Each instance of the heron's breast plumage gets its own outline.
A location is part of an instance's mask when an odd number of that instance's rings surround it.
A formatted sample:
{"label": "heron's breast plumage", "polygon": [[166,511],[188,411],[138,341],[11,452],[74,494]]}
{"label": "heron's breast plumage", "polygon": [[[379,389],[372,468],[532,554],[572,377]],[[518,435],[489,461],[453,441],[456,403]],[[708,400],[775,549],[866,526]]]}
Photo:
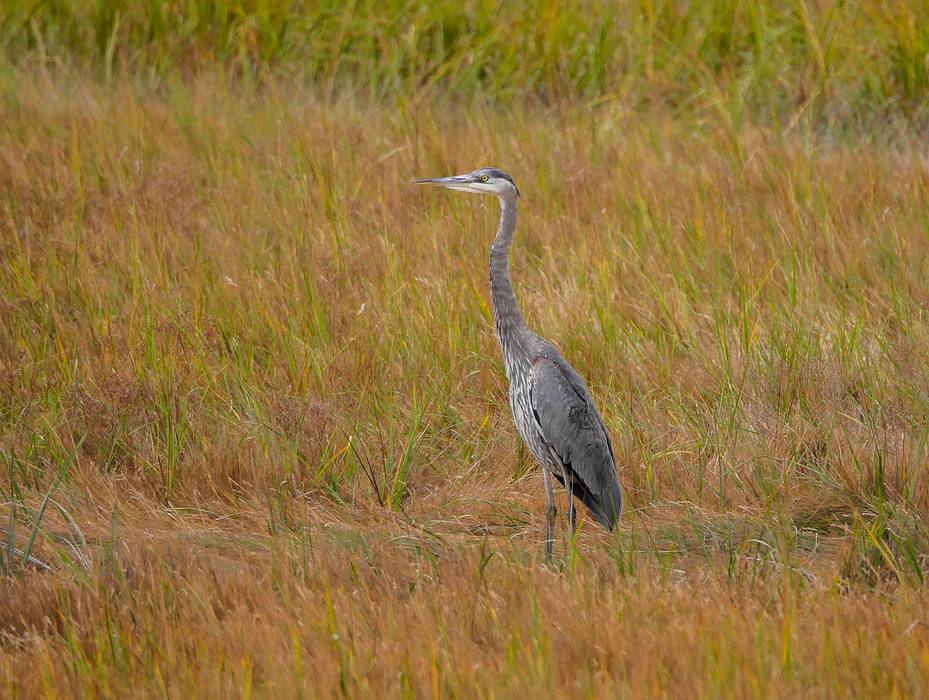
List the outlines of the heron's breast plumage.
{"label": "heron's breast plumage", "polygon": [[549,469],[554,468],[550,452],[546,446],[545,438],[535,417],[531,401],[531,354],[524,348],[509,343],[501,337],[501,346],[504,358],[504,364],[509,383],[509,401],[517,429],[525,444],[541,465]]}

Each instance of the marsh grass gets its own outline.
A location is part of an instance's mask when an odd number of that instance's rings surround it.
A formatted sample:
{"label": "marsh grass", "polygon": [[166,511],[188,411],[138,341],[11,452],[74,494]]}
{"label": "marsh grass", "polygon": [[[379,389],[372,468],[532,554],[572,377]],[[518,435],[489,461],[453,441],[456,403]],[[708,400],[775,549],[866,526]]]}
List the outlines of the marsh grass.
{"label": "marsh grass", "polygon": [[[5,695],[440,696],[912,696],[924,693],[929,672],[926,577],[929,566],[929,371],[927,171],[914,115],[921,109],[918,65],[880,133],[840,128],[835,103],[810,121],[803,102],[789,113],[790,129],[729,92],[769,73],[728,82],[730,55],[712,70],[716,109],[579,98],[545,101],[566,87],[571,67],[511,73],[522,97],[493,105],[479,98],[504,92],[487,73],[469,83],[474,94],[406,102],[364,88],[327,91],[288,63],[287,43],[257,42],[268,64],[257,83],[229,74],[229,56],[194,62],[229,26],[215,17],[215,36],[194,20],[179,47],[171,12],[160,29],[115,3],[117,23],[68,20],[69,5],[44,4],[27,22],[10,3],[2,23],[7,56],[0,77],[0,441],[3,451],[0,679]],[[496,221],[494,202],[410,187],[412,177],[455,173],[492,162],[512,173],[524,195],[512,270],[526,316],[588,377],[613,438],[629,509],[613,537],[583,517],[576,540],[561,532],[554,566],[544,565],[542,481],[512,428],[486,284],[486,255]],[[823,65],[833,67],[856,5],[789,9],[820,42]],[[919,45],[915,5],[872,11]],[[668,75],[657,55],[628,71],[659,91]],[[401,62],[370,73],[381,88],[406,70]],[[466,74],[463,62],[432,84],[451,91]],[[774,52],[797,46],[774,33],[757,39]],[[52,568],[46,574],[22,566],[24,552]],[[333,55],[323,54],[321,75],[337,76]],[[478,22],[476,47],[498,35]],[[865,55],[874,75],[892,58]],[[836,76],[834,96],[859,85]],[[597,22],[585,15],[564,30]],[[889,106],[874,98],[872,116]]]}
{"label": "marsh grass", "polygon": [[594,105],[612,101],[626,108],[702,112],[737,128],[743,121],[761,118],[780,129],[792,129],[800,119],[835,129],[887,128],[887,119],[923,124],[929,89],[929,7],[918,1],[864,3],[799,0],[795,2],[696,2],[639,0],[628,2],[529,0],[502,3],[482,0],[454,3],[420,3],[404,0],[307,3],[287,0],[89,0],[85,2],[10,0],[0,8],[0,52],[18,62],[23,55],[52,64],[82,63],[107,82],[126,73],[158,83],[177,73],[220,73],[251,86],[284,74],[328,96],[363,93],[413,111],[452,94],[457,99],[521,104],[528,99],[554,105],[565,98]]}

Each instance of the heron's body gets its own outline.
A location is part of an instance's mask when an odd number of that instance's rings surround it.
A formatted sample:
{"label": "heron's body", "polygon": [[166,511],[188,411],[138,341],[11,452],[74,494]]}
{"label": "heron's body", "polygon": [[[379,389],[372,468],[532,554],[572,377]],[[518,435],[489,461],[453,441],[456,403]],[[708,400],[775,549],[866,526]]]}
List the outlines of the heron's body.
{"label": "heron's body", "polygon": [[542,467],[546,487],[548,523],[546,549],[548,557],[552,551],[555,511],[551,481],[551,475],[564,485],[569,495],[569,520],[574,528],[574,510],[572,496],[577,496],[604,527],[612,530],[620,517],[622,509],[622,492],[616,476],[615,458],[606,429],[584,380],[566,361],[553,344],[528,329],[518,306],[509,276],[509,252],[516,226],[518,191],[510,177],[495,169],[486,168],[463,176],[419,181],[471,192],[495,194],[501,202],[500,225],[490,254],[490,279],[494,319],[509,384],[509,400],[518,432]]}

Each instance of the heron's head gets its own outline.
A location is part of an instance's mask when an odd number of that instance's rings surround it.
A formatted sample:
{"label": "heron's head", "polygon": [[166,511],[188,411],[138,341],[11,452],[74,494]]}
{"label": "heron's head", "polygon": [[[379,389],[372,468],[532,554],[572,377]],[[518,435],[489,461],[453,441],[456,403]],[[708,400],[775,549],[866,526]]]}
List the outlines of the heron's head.
{"label": "heron's head", "polygon": [[505,173],[495,168],[489,167],[479,169],[467,174],[449,177],[431,178],[416,180],[414,184],[425,184],[441,186],[449,189],[480,194],[489,194],[508,199],[518,197],[519,192],[512,178]]}

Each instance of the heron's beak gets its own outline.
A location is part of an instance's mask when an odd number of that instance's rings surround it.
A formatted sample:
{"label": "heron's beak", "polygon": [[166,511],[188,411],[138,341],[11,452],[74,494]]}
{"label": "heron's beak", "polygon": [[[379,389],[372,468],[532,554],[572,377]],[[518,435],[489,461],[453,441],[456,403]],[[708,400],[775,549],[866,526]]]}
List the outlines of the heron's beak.
{"label": "heron's beak", "polygon": [[471,183],[471,176],[463,175],[456,176],[435,178],[430,178],[415,180],[413,184],[424,184],[440,186],[452,189],[466,189]]}

